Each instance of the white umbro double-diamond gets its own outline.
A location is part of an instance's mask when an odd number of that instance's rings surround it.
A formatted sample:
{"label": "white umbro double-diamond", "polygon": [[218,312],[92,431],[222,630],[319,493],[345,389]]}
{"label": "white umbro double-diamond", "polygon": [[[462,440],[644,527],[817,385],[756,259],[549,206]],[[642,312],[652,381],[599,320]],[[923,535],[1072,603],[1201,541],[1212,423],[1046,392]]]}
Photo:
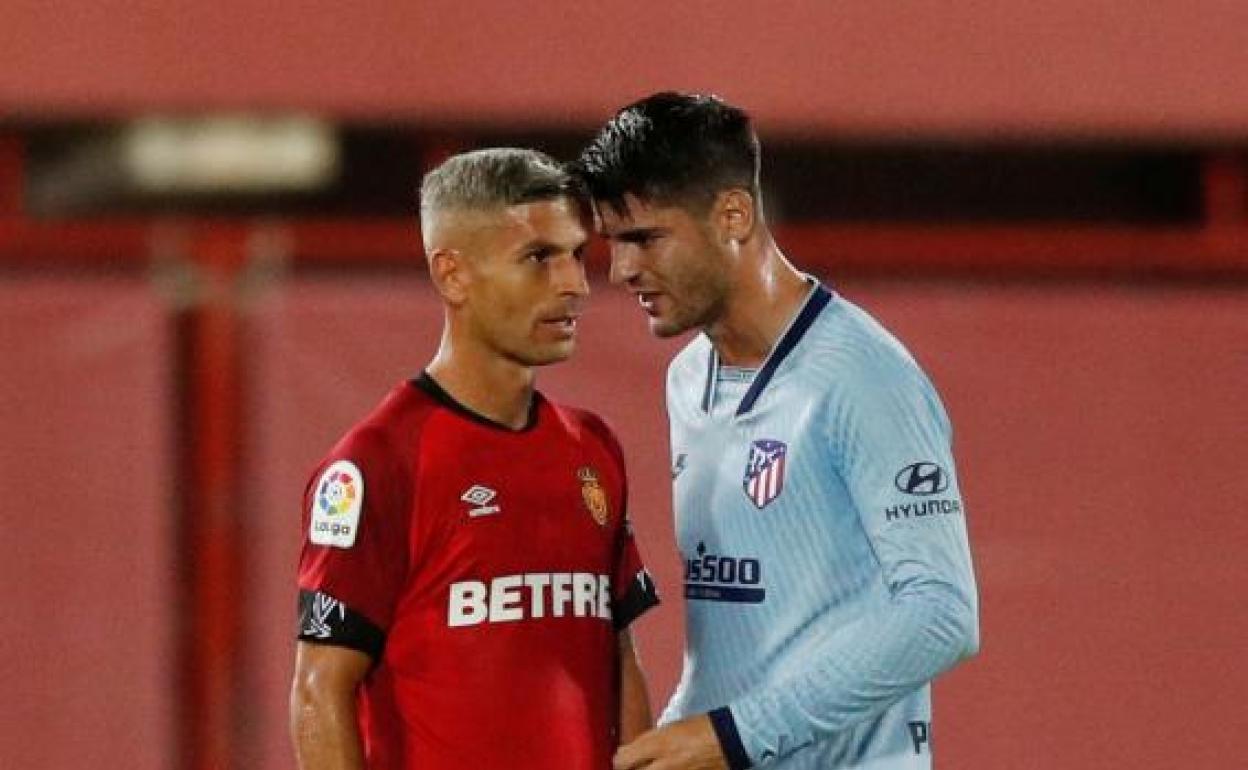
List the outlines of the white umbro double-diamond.
{"label": "white umbro double-diamond", "polygon": [[468,512],[469,517],[478,517],[498,513],[501,509],[499,505],[490,505],[497,495],[496,491],[488,487],[477,484],[466,490],[461,496],[460,500],[473,506]]}

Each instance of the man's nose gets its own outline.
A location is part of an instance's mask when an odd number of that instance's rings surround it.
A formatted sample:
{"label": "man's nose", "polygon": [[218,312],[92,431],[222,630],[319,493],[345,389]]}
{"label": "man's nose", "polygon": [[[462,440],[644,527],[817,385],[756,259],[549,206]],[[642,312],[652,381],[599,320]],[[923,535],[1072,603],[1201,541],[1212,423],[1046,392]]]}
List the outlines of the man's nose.
{"label": "man's nose", "polygon": [[630,244],[612,243],[610,249],[610,259],[609,280],[615,284],[627,284],[636,279],[640,272],[640,260],[637,247]]}
{"label": "man's nose", "polygon": [[555,287],[561,295],[585,296],[589,294],[589,286],[583,261],[574,257],[570,257],[566,259],[560,259],[555,269]]}

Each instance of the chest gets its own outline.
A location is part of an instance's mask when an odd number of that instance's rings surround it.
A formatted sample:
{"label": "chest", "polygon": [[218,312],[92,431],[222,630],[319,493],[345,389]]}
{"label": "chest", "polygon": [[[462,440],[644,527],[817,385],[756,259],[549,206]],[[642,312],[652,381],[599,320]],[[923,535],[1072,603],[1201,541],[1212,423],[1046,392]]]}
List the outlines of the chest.
{"label": "chest", "polygon": [[470,573],[480,575],[577,570],[596,570],[610,563],[624,506],[624,480],[618,465],[602,445],[568,436],[548,433],[501,437],[463,431],[426,448],[415,471],[411,543],[416,563],[450,575]]}
{"label": "chest", "polygon": [[673,416],[672,435],[674,502],[678,538],[683,551],[716,542],[737,548],[757,548],[760,542],[774,542],[778,531],[815,533],[822,537],[839,537],[838,526],[853,526],[852,504],[839,472],[841,461],[829,436],[828,417],[820,401],[797,393],[763,402],[746,415],[706,413],[689,409]]}

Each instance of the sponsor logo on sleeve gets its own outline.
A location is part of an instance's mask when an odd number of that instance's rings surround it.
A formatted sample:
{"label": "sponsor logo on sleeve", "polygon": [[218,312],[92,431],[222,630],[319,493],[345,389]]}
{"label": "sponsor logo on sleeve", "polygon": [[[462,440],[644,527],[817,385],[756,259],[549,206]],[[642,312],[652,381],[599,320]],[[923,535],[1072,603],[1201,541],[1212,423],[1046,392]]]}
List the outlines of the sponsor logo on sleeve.
{"label": "sponsor logo on sleeve", "polygon": [[897,473],[895,480],[895,484],[898,490],[907,494],[921,496],[927,496],[937,494],[948,489],[949,483],[948,474],[937,464],[930,462],[918,462],[907,466]]}
{"label": "sponsor logo on sleeve", "polygon": [[313,598],[310,610],[307,614],[305,625],[302,631],[303,635],[321,639],[329,639],[333,634],[333,626],[342,624],[346,620],[345,607],[342,603],[326,594],[317,592]]}
{"label": "sponsor logo on sleeve", "polygon": [[924,747],[930,747],[931,722],[927,721],[909,721],[907,727],[913,748],[915,754],[922,754]]}
{"label": "sponsor logo on sleeve", "polygon": [[[950,484],[950,476],[940,465],[930,462],[915,462],[901,469],[895,476],[895,486],[899,491],[911,496],[927,498],[948,491]],[[883,512],[887,521],[896,521],[963,513],[962,504],[958,498],[942,498],[940,499],[926,499],[920,502],[911,502],[885,507]]]}
{"label": "sponsor logo on sleeve", "polygon": [[339,460],[330,465],[323,473],[317,483],[312,497],[311,510],[310,539],[314,544],[348,549],[354,545],[358,530],[364,492],[364,485],[361,472],[355,464],[347,460]]}

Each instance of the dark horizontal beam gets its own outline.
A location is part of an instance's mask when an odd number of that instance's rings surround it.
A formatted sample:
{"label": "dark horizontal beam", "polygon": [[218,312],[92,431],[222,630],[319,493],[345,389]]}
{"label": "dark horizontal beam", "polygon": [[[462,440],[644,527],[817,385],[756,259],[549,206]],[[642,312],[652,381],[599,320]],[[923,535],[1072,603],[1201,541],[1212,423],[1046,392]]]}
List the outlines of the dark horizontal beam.
{"label": "dark horizontal beam", "polygon": [[[780,247],[805,269],[838,273],[919,273],[925,275],[983,273],[994,276],[1139,275],[1193,278],[1226,274],[1248,276],[1248,225],[1190,228],[1074,224],[982,225],[842,224],[823,223],[782,225],[776,233]],[[391,266],[420,263],[420,245],[416,224],[408,219],[236,220],[187,219],[174,221],[128,218],[50,222],[0,216],[0,266],[146,264],[177,244],[207,238],[251,239],[298,266]],[[597,243],[591,262],[601,267],[606,251]]]}

